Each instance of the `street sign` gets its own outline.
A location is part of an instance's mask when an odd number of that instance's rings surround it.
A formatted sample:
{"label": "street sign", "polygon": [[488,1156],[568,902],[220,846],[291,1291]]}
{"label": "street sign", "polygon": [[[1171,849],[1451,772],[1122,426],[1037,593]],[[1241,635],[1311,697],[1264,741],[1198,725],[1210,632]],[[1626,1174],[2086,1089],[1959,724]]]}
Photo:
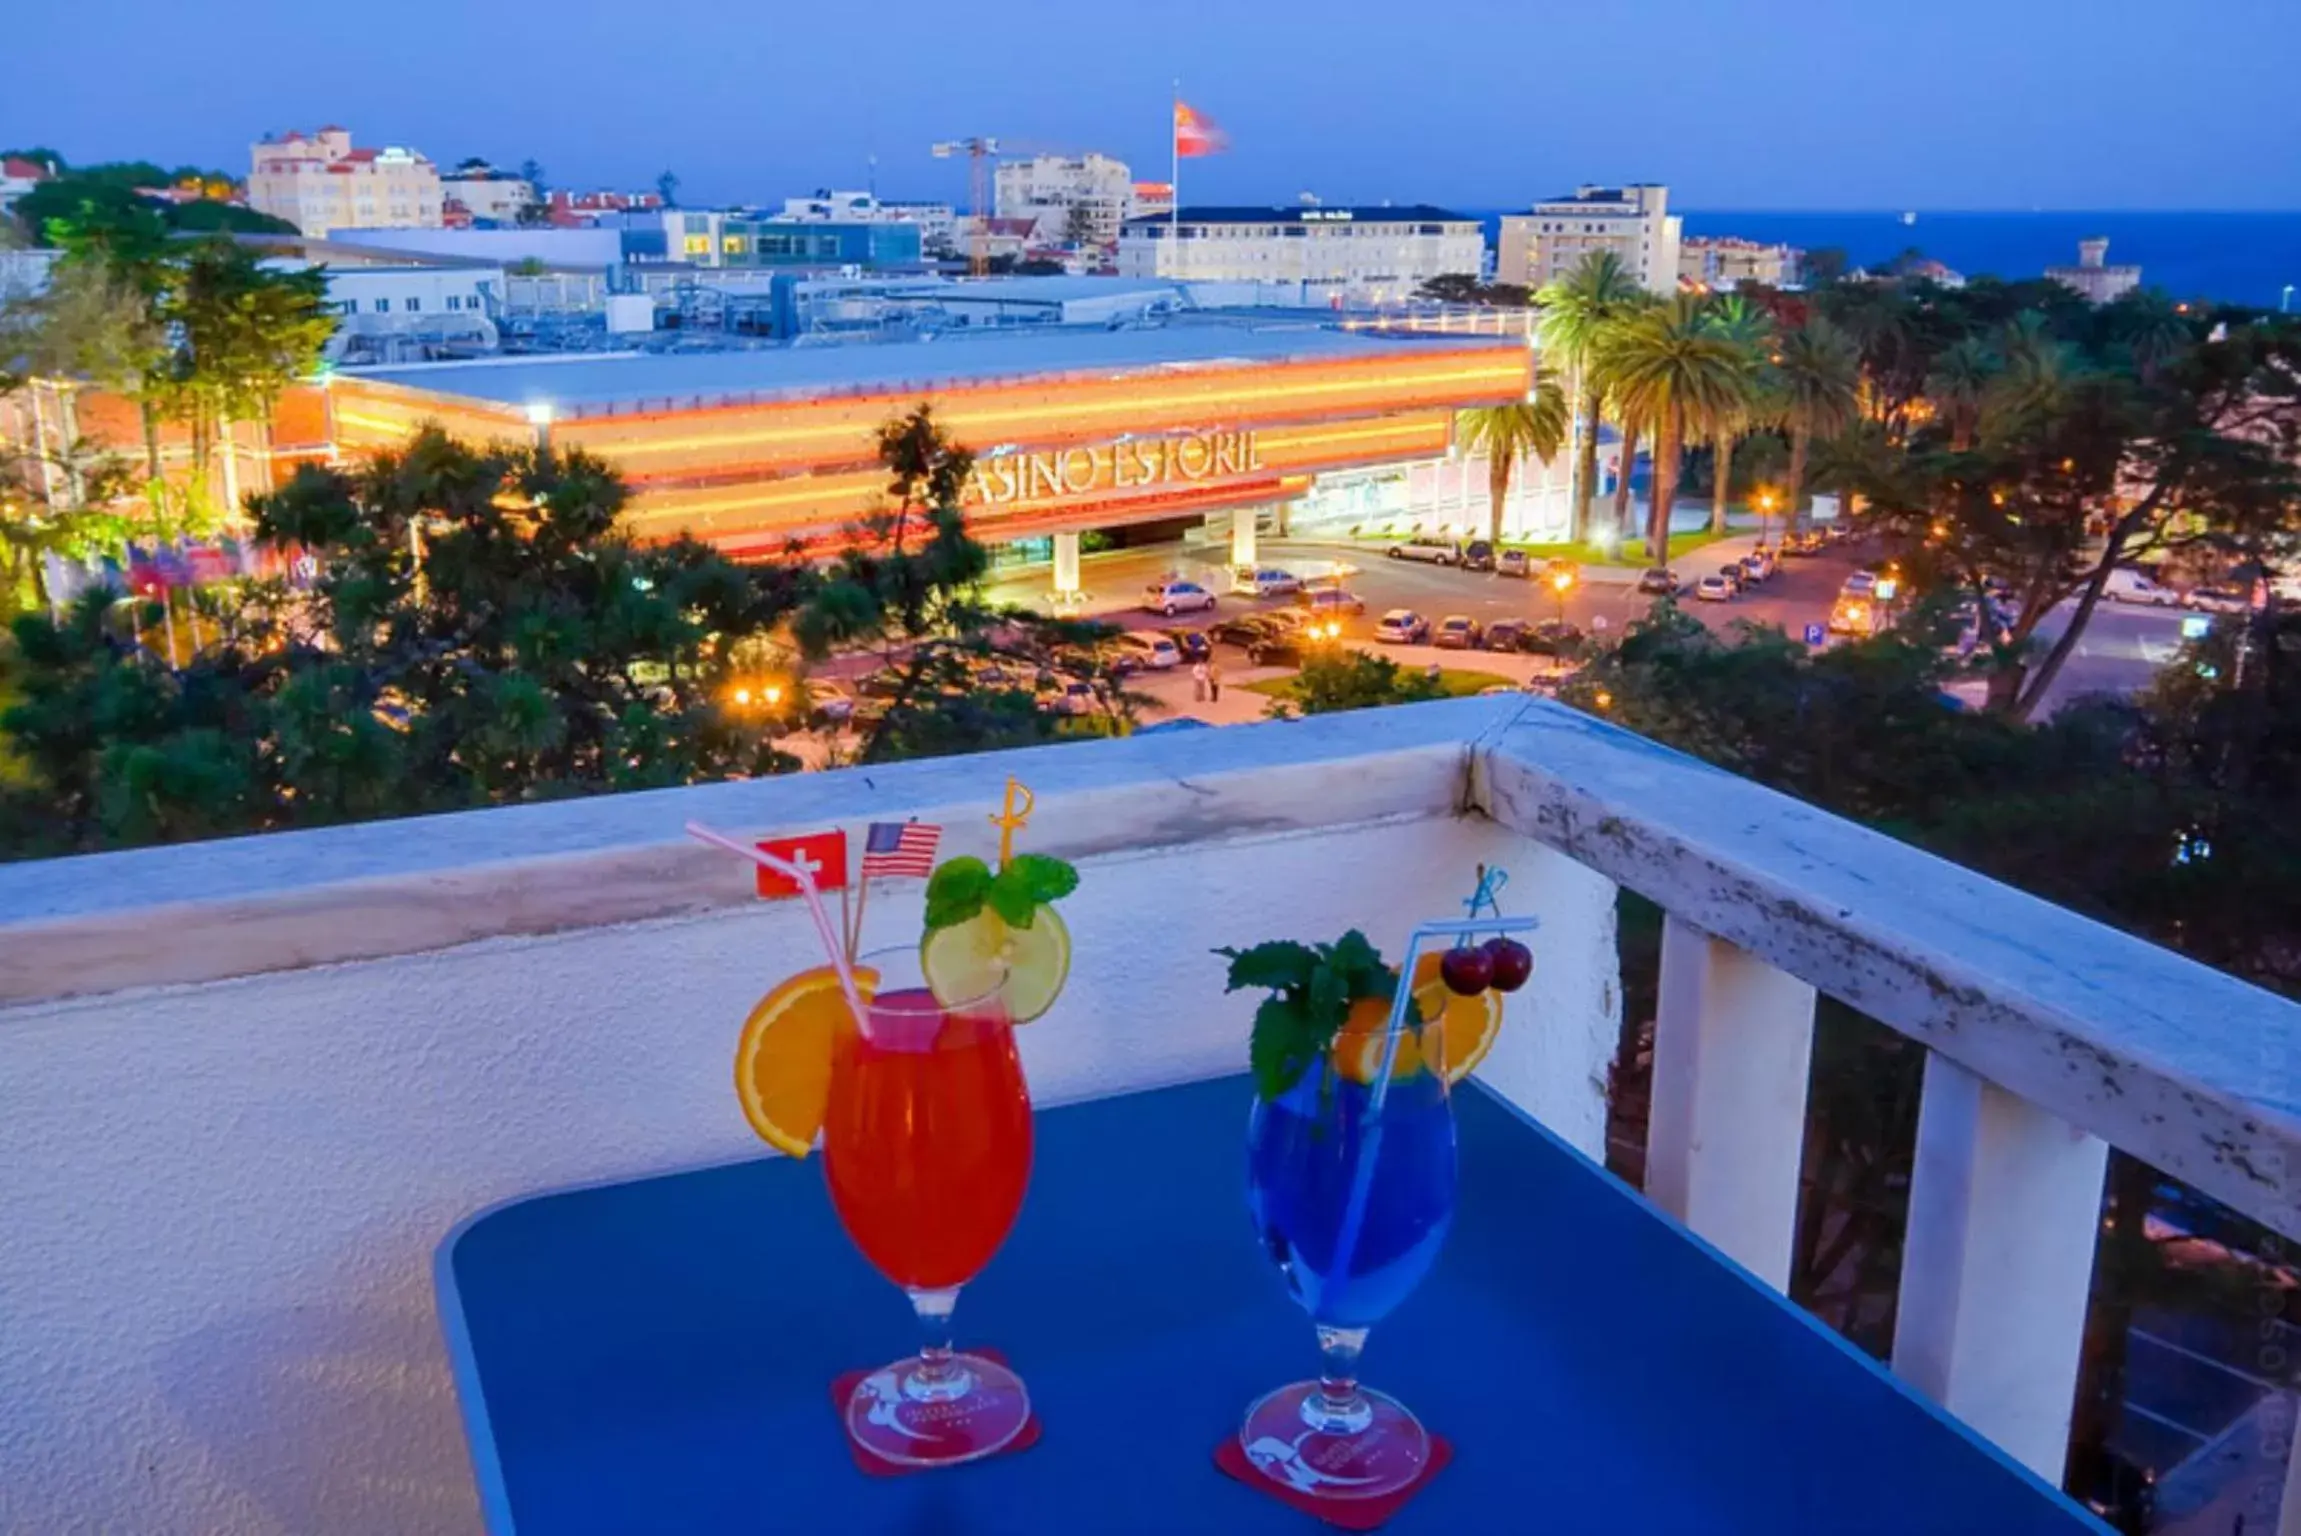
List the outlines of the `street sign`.
{"label": "street sign", "polygon": [[1826,633],[1825,624],[1818,622],[1807,622],[1803,628],[1804,642],[1809,646],[1819,646],[1826,643]]}
{"label": "street sign", "polygon": [[2206,637],[2211,632],[2212,622],[2208,616],[2200,614],[2185,615],[2181,620],[2180,633],[2185,640],[2194,640]]}

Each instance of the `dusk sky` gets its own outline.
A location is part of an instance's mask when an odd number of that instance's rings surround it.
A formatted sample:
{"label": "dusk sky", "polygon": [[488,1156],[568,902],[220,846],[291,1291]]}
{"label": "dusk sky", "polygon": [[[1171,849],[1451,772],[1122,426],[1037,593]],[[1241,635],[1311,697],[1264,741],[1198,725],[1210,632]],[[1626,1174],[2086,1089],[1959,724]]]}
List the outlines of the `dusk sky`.
{"label": "dusk sky", "polygon": [[136,157],[248,170],[247,143],[267,130],[340,121],[364,144],[406,143],[445,164],[475,153],[509,166],[533,156],[558,186],[639,186],[675,169],[685,202],[772,201],[821,186],[862,186],[873,153],[882,194],[964,199],[964,171],[929,158],[930,142],[975,133],[1057,150],[1104,149],[1163,180],[1170,81],[1233,136],[1232,153],[1185,166],[1185,200],[1435,201],[1470,208],[1514,206],[1585,181],[1662,180],[1691,208],[2301,209],[2301,93],[2291,89],[2301,18],[2291,0],[1937,0],[1906,6],[1830,0],[1624,0],[1580,5],[1468,0],[1427,8],[1346,0],[1177,0],[1125,7],[1033,0],[970,7],[916,0],[657,10],[617,0],[478,6],[441,0],[264,11],[200,0],[76,0],[19,8],[0,47],[0,145],[51,145],[75,161]]}

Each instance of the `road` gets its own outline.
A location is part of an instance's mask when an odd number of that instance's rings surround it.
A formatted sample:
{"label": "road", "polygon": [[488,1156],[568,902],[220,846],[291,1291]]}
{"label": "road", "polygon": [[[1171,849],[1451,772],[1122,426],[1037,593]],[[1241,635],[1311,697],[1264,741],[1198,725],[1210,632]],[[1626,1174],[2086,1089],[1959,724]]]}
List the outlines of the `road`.
{"label": "road", "polygon": [[[1388,608],[1409,607],[1434,620],[1461,613],[1486,624],[1502,617],[1566,618],[1589,633],[1618,632],[1623,623],[1646,613],[1653,599],[1636,591],[1629,572],[1593,571],[1560,603],[1546,586],[1513,578],[1380,558],[1366,559],[1337,546],[1266,540],[1262,562],[1307,576],[1340,572],[1368,607],[1365,617],[1345,624],[1346,637],[1369,640],[1375,619]],[[2178,652],[2183,611],[2103,602],[2046,701],[2049,711],[2085,693],[2135,691]],[[1817,556],[1784,560],[1772,580],[1726,603],[1685,600],[1689,611],[1721,630],[1740,620],[1777,627],[1793,635],[1825,619],[1845,576],[1865,558],[1859,546],[1842,546]],[[1083,611],[1134,628],[1169,622],[1134,607],[1145,584],[1171,572],[1226,593],[1227,581],[1220,545],[1196,550],[1170,544],[1085,557],[1081,575],[1090,597]],[[994,600],[1044,606],[1048,571],[1042,565],[993,582]],[[1746,535],[1703,549],[1680,561],[1679,576],[1689,581],[1746,552],[1756,541]],[[1216,612],[1230,614],[1283,603],[1223,595]],[[2040,640],[2048,644],[2062,632],[2067,607],[2041,625]],[[1190,615],[1174,623],[1204,623],[1205,615]]]}

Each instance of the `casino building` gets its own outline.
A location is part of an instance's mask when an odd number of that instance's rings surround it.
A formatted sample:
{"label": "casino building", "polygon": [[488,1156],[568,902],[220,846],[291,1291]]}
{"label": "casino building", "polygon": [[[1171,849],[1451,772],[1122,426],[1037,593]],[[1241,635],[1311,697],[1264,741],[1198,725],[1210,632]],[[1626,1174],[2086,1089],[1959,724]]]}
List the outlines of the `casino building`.
{"label": "casino building", "polygon": [[[541,438],[594,452],[615,466],[634,492],[627,522],[639,538],[693,534],[738,557],[776,555],[794,542],[825,545],[882,504],[886,478],[874,451],[879,426],[925,401],[978,462],[966,502],[977,537],[1052,558],[1057,592],[1077,591],[1080,535],[1098,529],[1124,541],[1227,528],[1233,563],[1255,560],[1257,531],[1297,511],[1334,521],[1483,526],[1485,469],[1455,451],[1456,413],[1526,397],[1533,359],[1524,338],[1377,333],[1301,322],[1257,324],[1188,320],[1146,329],[1043,328],[920,341],[666,354],[521,357],[341,372],[282,401],[268,434],[246,432],[224,450],[228,503],[284,474],[284,461],[355,456],[402,442],[429,421],[472,440]],[[52,390],[43,433],[101,427],[123,452],[140,442],[132,414],[100,396]]]}

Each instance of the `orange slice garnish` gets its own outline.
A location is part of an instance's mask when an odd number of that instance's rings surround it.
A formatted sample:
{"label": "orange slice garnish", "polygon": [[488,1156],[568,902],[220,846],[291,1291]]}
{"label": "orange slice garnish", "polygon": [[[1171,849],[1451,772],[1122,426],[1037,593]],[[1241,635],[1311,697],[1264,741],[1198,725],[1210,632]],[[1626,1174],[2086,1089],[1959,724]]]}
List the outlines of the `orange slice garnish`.
{"label": "orange slice garnish", "polygon": [[[1362,998],[1354,1003],[1342,1029],[1337,1034],[1333,1050],[1337,1070],[1346,1080],[1371,1085],[1380,1074],[1391,1004],[1377,998]],[[1424,1069],[1420,1032],[1410,1023],[1402,1032],[1392,1070],[1394,1079],[1407,1077]]]}
{"label": "orange slice garnish", "polygon": [[[735,1059],[736,1089],[748,1122],[761,1139],[792,1157],[806,1158],[825,1118],[835,1046],[840,1034],[856,1028],[836,973],[827,966],[793,975],[758,1002],[745,1020]],[[867,1003],[878,978],[874,971],[856,971],[857,988]]]}
{"label": "orange slice garnish", "polygon": [[1414,978],[1414,997],[1424,1022],[1421,1034],[1421,1055],[1452,1084],[1462,1082],[1489,1053],[1500,1031],[1502,1016],[1501,994],[1491,989],[1470,997],[1452,992],[1439,977],[1441,954],[1434,952],[1423,955],[1417,963]]}

